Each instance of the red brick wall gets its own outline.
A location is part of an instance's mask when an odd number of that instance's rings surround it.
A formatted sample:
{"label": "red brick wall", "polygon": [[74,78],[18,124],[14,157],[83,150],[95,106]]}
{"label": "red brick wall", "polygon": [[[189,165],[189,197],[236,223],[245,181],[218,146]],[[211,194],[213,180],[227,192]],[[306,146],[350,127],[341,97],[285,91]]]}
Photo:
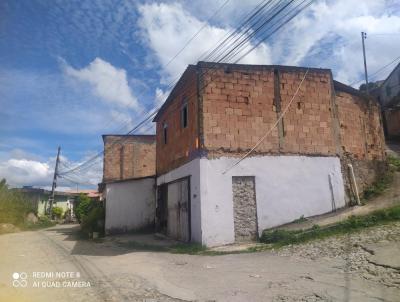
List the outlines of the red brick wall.
{"label": "red brick wall", "polygon": [[350,154],[357,159],[378,160],[382,160],[384,157],[384,141],[383,132],[380,119],[380,110],[379,106],[372,102],[368,103],[365,99],[345,92],[337,91],[336,94],[336,100],[339,116],[341,143],[343,151]]}
{"label": "red brick wall", "polygon": [[[161,112],[157,118],[156,132],[157,146],[157,174],[161,174],[166,172],[183,164],[189,160],[198,149],[198,118],[197,77],[195,67],[190,66],[186,71],[175,88],[172,92],[168,101],[170,102],[165,111]],[[181,109],[184,102],[187,102],[188,110],[188,126],[184,129],[181,124]],[[163,126],[165,122],[168,126],[168,142],[164,145]]]}
{"label": "red brick wall", "polygon": [[[156,118],[157,124],[157,174],[163,174],[187,162],[199,154],[200,149],[208,152],[208,156],[238,156],[251,149],[277,121],[279,113],[283,111],[294,95],[306,71],[304,68],[264,66],[222,65],[212,69],[200,63],[197,67],[191,66],[187,69],[170,96],[167,104]],[[333,82],[330,70],[322,69],[310,69],[296,97],[279,125],[275,127],[253,154],[277,154],[340,155],[342,150],[351,153],[357,158],[380,159],[384,158],[384,145],[378,105],[370,104],[363,98],[338,90],[335,98],[333,91]],[[189,97],[189,127],[182,130],[180,111],[184,97]],[[163,125],[165,121],[168,125],[168,144],[163,143]],[[197,77],[199,77],[199,92],[197,97]]]}
{"label": "red brick wall", "polygon": [[[259,141],[278,119],[277,106],[274,102],[274,78],[279,78],[279,86],[282,112],[293,96],[305,73],[305,69],[283,69],[274,77],[274,67],[266,67],[255,70],[241,69],[236,69],[229,73],[221,69],[205,76],[205,87],[203,95],[204,137],[204,147],[210,151],[233,152],[249,150]],[[332,154],[336,152],[330,108],[331,98],[331,78],[329,70],[309,71],[296,97],[283,119],[281,136],[277,127],[273,129],[260,146],[256,148],[255,153],[276,153],[280,151],[286,153],[319,154]]]}
{"label": "red brick wall", "polygon": [[119,136],[108,135],[104,137],[104,155],[103,182],[143,177],[155,175],[156,155],[156,145],[154,136],[143,136],[139,135]]}

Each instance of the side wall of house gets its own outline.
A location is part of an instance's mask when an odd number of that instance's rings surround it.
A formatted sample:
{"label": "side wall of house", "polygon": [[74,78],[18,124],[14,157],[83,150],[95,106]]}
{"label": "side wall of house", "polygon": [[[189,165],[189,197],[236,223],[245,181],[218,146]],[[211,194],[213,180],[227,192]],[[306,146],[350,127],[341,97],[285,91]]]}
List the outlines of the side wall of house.
{"label": "side wall of house", "polygon": [[[186,71],[177,86],[175,90],[171,95],[172,99],[171,103],[167,106],[164,112],[158,117],[156,126],[157,156],[157,175],[162,174],[167,172],[172,169],[184,164],[192,159],[197,155],[198,145],[198,109],[197,86],[197,76],[195,68],[193,67]],[[186,128],[182,128],[181,110],[184,104],[187,104],[188,112],[188,124]],[[167,125],[167,144],[164,143],[164,135],[163,130],[164,124]]]}
{"label": "side wall of house", "polygon": [[[218,156],[225,154],[241,152],[251,149],[277,121],[278,117],[284,110],[291,100],[305,74],[305,69],[291,69],[267,67],[263,68],[236,68],[228,72],[222,68],[204,75],[203,103],[204,131],[203,129],[204,146],[209,152]],[[256,149],[254,153],[263,154],[279,153],[292,154],[336,155],[335,135],[332,128],[331,103],[331,75],[329,70],[313,70],[309,71],[298,93],[296,98],[287,111],[281,122],[274,128],[270,134]]]}
{"label": "side wall of house", "polygon": [[223,156],[241,156],[255,145],[275,123],[277,125],[254,151],[251,155],[283,154],[287,155],[296,154],[318,156],[341,156],[346,187],[349,201],[353,198],[348,175],[348,163],[353,164],[360,191],[373,183],[385,170],[384,138],[379,105],[363,97],[343,91],[335,91],[331,74],[329,70],[310,69],[296,96],[281,121],[277,123],[278,118],[292,99],[307,69],[264,66],[247,67],[239,65],[232,67],[220,68],[204,73],[201,92],[203,125],[202,132],[202,146],[207,152],[209,158],[217,158]]}
{"label": "side wall of house", "polygon": [[192,241],[201,243],[208,246],[235,243],[233,193],[232,176],[252,176],[255,180],[257,227],[259,236],[264,229],[290,222],[304,215],[306,217],[325,213],[343,207],[345,203],[344,189],[339,157],[276,156],[257,156],[249,158],[224,175],[223,172],[235,162],[235,158],[221,157],[217,159],[198,158],[157,178],[157,185],[172,182],[190,176],[191,208],[191,221]]}
{"label": "side wall of house", "polygon": [[290,222],[303,216],[308,217],[332,211],[345,205],[345,200],[343,182],[339,157],[276,156],[255,156],[247,159],[225,174],[222,173],[235,162],[234,158],[223,157],[216,159],[201,159],[201,182],[202,224],[202,243],[208,246],[233,243],[235,238],[232,176],[254,176],[255,183],[257,222],[259,236],[266,229]]}
{"label": "side wall of house", "polygon": [[380,100],[383,107],[390,106],[395,100],[395,98],[398,102],[400,99],[400,64],[397,65],[397,66],[389,76],[389,77],[383,84],[380,88]]}
{"label": "side wall of house", "polygon": [[394,109],[390,110],[387,110],[384,112],[386,120],[387,133],[389,138],[400,138],[400,109]]}
{"label": "side wall of house", "polygon": [[135,136],[111,136],[105,136],[104,143],[104,156],[103,179],[104,182],[134,178],[145,177],[155,175],[156,165],[156,144],[154,136],[135,135]]}
{"label": "side wall of house", "polygon": [[380,109],[378,105],[374,103],[369,103],[364,99],[341,91],[337,91],[335,100],[337,105],[340,127],[341,147],[343,152],[342,156],[343,172],[348,195],[351,196],[351,179],[349,173],[348,164],[352,164],[355,172],[358,188],[361,192],[383,174],[386,169],[384,147],[385,145],[382,124],[380,117]]}
{"label": "side wall of house", "polygon": [[105,228],[106,234],[120,233],[132,230],[140,230],[154,227],[155,207],[155,189],[154,191],[155,182],[155,178],[146,178],[142,179],[120,182],[106,184],[106,209]]}

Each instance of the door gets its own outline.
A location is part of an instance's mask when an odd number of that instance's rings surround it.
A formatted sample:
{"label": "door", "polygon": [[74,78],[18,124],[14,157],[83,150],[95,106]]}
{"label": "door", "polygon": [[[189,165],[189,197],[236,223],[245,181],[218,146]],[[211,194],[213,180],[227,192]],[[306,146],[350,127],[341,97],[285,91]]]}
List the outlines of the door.
{"label": "door", "polygon": [[252,176],[245,176],[241,177],[232,177],[232,184],[234,219],[234,225],[235,241],[248,241],[257,239],[258,235],[256,202],[255,183],[255,178]]}
{"label": "door", "polygon": [[161,184],[163,185],[158,186],[157,198],[156,215],[156,231],[162,233],[166,234],[167,232],[167,216],[168,211],[167,204],[167,185],[165,184]]}
{"label": "door", "polygon": [[167,227],[167,235],[175,239],[186,242],[190,241],[190,213],[189,184],[189,178],[184,178],[186,179],[179,180],[169,184],[168,185],[167,204],[168,204]]}

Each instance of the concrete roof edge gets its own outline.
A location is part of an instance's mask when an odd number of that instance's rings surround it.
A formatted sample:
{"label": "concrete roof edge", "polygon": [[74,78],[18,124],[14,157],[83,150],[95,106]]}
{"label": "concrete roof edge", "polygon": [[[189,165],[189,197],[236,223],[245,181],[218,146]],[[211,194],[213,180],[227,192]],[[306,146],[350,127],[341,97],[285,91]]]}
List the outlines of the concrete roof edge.
{"label": "concrete roof edge", "polygon": [[116,180],[104,181],[100,184],[106,184],[117,183],[133,181],[137,180],[141,180],[145,179],[154,178],[155,180],[156,176],[157,175],[152,175],[150,176],[137,177],[131,178],[119,180]]}

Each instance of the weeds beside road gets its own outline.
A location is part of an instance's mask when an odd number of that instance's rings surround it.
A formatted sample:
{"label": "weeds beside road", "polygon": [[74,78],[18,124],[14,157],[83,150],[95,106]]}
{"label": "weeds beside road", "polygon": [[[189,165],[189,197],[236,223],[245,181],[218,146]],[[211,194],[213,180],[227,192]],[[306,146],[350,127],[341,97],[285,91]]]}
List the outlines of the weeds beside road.
{"label": "weeds beside road", "polygon": [[321,228],[319,225],[314,225],[311,229],[301,230],[287,230],[283,229],[269,230],[264,231],[260,239],[261,242],[271,244],[275,247],[306,242],[317,239],[321,239],[336,235],[348,234],[354,232],[370,227],[397,221],[400,221],[400,205],[391,208],[378,210],[366,215],[360,216],[351,216],[347,219],[341,222]]}

